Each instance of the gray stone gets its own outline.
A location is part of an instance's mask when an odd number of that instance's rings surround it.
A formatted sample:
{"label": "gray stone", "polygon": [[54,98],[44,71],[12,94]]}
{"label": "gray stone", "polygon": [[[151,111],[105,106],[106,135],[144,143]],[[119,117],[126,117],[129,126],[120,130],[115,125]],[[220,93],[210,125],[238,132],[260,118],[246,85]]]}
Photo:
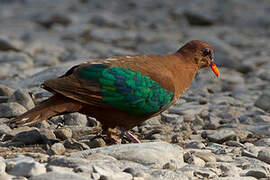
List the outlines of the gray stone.
{"label": "gray stone", "polygon": [[6,164],[4,158],[0,157],[0,173],[4,173],[6,169]]}
{"label": "gray stone", "polygon": [[187,103],[183,105],[177,106],[179,105],[176,105],[169,109],[168,110],[169,113],[184,115],[194,115],[199,114],[203,111],[208,109],[208,106],[202,105],[197,105],[196,103],[192,102],[191,103]]}
{"label": "gray stone", "polygon": [[32,68],[33,66],[33,59],[27,55],[23,53],[7,52],[0,54],[0,65],[3,66],[6,64],[7,64],[11,67],[13,71],[16,70],[20,71]]}
{"label": "gray stone", "polygon": [[34,61],[35,65],[38,66],[52,66],[58,64],[59,64],[59,58],[53,55],[45,54],[37,54],[36,56],[35,54]]}
{"label": "gray stone", "polygon": [[56,143],[52,145],[50,149],[50,153],[52,154],[61,155],[65,153],[65,146],[61,143]]}
{"label": "gray stone", "polygon": [[21,132],[15,135],[15,138],[14,136],[13,141],[17,141],[22,143],[26,145],[33,144],[38,144],[43,142],[43,140],[42,136],[39,131],[38,129],[31,129],[33,130],[25,131]]}
{"label": "gray stone", "polygon": [[18,103],[14,102],[9,102],[11,103],[4,103],[0,104],[0,117],[4,117],[9,118],[21,115],[22,114],[27,111],[23,106]]}
{"label": "gray stone", "polygon": [[155,170],[153,171],[152,171],[150,175],[152,176],[150,177],[146,177],[143,179],[163,180],[167,179],[180,180],[189,180],[189,178],[186,174],[179,170],[174,171],[168,170]]}
{"label": "gray stone", "polygon": [[260,151],[259,151],[258,155],[258,159],[267,163],[270,164],[270,150],[268,146],[267,148],[265,148]]}
{"label": "gray stone", "polygon": [[55,179],[60,180],[65,180],[69,179],[76,180],[89,180],[89,178],[84,177],[74,174],[76,173],[66,172],[49,172],[47,173],[46,173],[36,176],[31,177],[29,180],[51,180]]}
{"label": "gray stone", "polygon": [[85,151],[80,152],[71,154],[71,157],[82,157],[90,153],[90,154],[99,152],[100,153],[106,154],[114,157],[119,160],[124,160],[133,161],[142,164],[146,166],[158,168],[162,168],[164,164],[165,164],[173,160],[176,162],[176,167],[178,168],[182,166],[183,164],[183,153],[182,149],[178,146],[163,142],[150,142],[152,143],[132,144],[115,145],[111,146],[92,149]]}
{"label": "gray stone", "polygon": [[210,141],[218,143],[222,143],[226,141],[230,140],[236,136],[236,134],[234,133],[235,132],[229,129],[221,129],[214,133],[209,135],[207,135],[207,137]]}
{"label": "gray stone", "polygon": [[6,96],[0,96],[0,103],[7,103],[10,97]]}
{"label": "gray stone", "polygon": [[251,169],[246,172],[246,176],[251,176],[259,179],[260,178],[266,178],[267,176],[266,172],[265,171],[265,170],[257,168],[255,169]]}
{"label": "gray stone", "polygon": [[0,134],[10,134],[11,130],[12,131],[8,125],[6,124],[0,124]]}
{"label": "gray stone", "polygon": [[254,145],[259,146],[263,146],[270,147],[270,138],[264,138],[260,139],[254,142]]}
{"label": "gray stone", "polygon": [[86,126],[88,125],[88,121],[86,116],[82,114],[78,113],[73,113],[69,114],[65,114],[64,116],[64,120],[65,124],[72,126]]}
{"label": "gray stone", "polygon": [[22,105],[28,110],[29,110],[35,107],[35,105],[28,91],[24,89],[19,89],[15,91],[9,100],[9,102],[16,102]]}
{"label": "gray stone", "polygon": [[257,117],[256,115],[255,122],[260,123],[270,123],[270,116],[264,115],[258,115]]}
{"label": "gray stone", "polygon": [[8,174],[4,172],[1,172],[0,175],[0,180],[14,180],[14,176]]}
{"label": "gray stone", "polygon": [[183,167],[178,170],[182,172],[185,174],[189,177],[194,177],[194,176],[199,179],[206,178],[208,179],[217,178],[217,174],[216,173],[211,170],[213,169],[208,168],[196,167],[198,166],[191,165],[187,165]]}
{"label": "gray stone", "polygon": [[68,139],[64,141],[64,144],[65,148],[72,149],[85,150],[90,149],[89,146],[88,147],[85,143],[79,142],[73,139]]}
{"label": "gray stone", "polygon": [[256,106],[268,112],[270,112],[270,92],[266,92],[268,91],[265,92],[256,100],[255,105]]}
{"label": "gray stone", "polygon": [[184,154],[184,159],[186,163],[197,166],[202,167],[206,166],[205,165],[205,161],[200,158],[196,156],[195,156],[189,152]]}
{"label": "gray stone", "polygon": [[14,92],[14,90],[13,89],[1,84],[0,85],[0,96],[11,96]]}
{"label": "gray stone", "polygon": [[37,162],[18,162],[20,163],[16,163],[9,173],[13,175],[19,176],[23,176],[27,177],[36,176],[41,174],[46,173],[46,169],[44,164],[41,164]]}
{"label": "gray stone", "polygon": [[161,120],[165,122],[175,124],[179,123],[179,124],[183,122],[183,116],[178,116],[180,115],[176,114],[162,113],[161,116]]}
{"label": "gray stone", "polygon": [[191,141],[193,142],[189,142],[185,144],[185,147],[188,148],[197,149],[201,149],[205,148],[205,146],[202,142],[198,141]]}
{"label": "gray stone", "polygon": [[62,128],[60,128],[55,131],[56,137],[62,140],[64,140],[68,139],[72,137],[72,130],[70,128],[64,127]]}
{"label": "gray stone", "polygon": [[[248,176],[245,176],[241,177],[237,177],[238,180],[256,180],[256,178]],[[220,177],[217,179],[222,180],[234,180],[237,178],[234,176],[230,176],[228,177]]]}

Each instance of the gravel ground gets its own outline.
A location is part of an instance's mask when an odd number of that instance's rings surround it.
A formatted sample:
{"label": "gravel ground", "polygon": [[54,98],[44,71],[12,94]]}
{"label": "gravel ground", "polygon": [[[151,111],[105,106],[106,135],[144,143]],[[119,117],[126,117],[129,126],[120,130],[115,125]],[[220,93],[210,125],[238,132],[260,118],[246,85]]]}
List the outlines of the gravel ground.
{"label": "gravel ground", "polygon": [[[201,1],[165,0],[116,0],[112,1],[98,0],[0,0],[0,163],[0,180],[64,180],[68,179],[81,180],[114,180],[199,179],[248,180],[259,179],[263,180],[270,179],[270,35],[270,4],[268,0],[231,0],[223,1],[207,0]],[[110,145],[101,138],[92,139],[101,131],[100,123],[94,119],[78,113],[67,114],[51,118],[48,122],[43,122],[33,127],[23,127],[12,129],[6,122],[32,108],[37,103],[51,95],[38,87],[44,80],[61,75],[73,65],[96,58],[102,58],[116,55],[151,54],[164,54],[173,52],[186,42],[193,39],[208,41],[215,48],[215,59],[221,71],[221,76],[218,80],[209,69],[200,71],[189,90],[178,100],[177,104],[160,115],[132,129],[132,132],[142,140],[143,144],[130,144],[124,140],[122,145]]]}

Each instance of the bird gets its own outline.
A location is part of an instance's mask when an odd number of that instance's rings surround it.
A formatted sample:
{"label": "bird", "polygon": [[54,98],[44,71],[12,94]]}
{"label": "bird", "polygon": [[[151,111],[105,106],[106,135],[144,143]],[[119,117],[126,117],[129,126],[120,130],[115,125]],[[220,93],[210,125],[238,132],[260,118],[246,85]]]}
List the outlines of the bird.
{"label": "bird", "polygon": [[108,128],[120,128],[122,133],[132,142],[139,143],[139,139],[129,132],[132,128],[153,117],[158,115],[173,105],[176,101],[190,86],[198,70],[206,67],[210,67],[216,76],[219,77],[219,71],[214,61],[214,50],[208,43],[198,40],[193,40],[188,42],[181,47],[174,53],[163,55],[135,55],[115,56],[103,59],[97,59],[74,66],[63,75],[56,78],[46,80],[40,87],[52,93],[53,95],[25,113],[17,117],[13,122],[18,126],[25,125],[29,126],[58,115],[67,113],[78,112],[96,118],[102,125],[103,131],[111,138]]}

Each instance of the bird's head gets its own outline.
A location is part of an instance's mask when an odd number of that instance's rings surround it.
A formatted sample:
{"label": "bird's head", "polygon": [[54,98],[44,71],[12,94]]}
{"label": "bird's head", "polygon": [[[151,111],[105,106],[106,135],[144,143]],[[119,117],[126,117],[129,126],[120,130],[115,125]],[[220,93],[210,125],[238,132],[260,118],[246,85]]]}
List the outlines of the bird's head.
{"label": "bird's head", "polygon": [[182,47],[178,50],[183,56],[189,57],[187,60],[198,65],[199,68],[207,67],[211,67],[212,70],[217,77],[219,76],[219,71],[217,67],[214,62],[214,51],[212,47],[207,43],[202,41],[196,40],[192,40],[187,43]]}

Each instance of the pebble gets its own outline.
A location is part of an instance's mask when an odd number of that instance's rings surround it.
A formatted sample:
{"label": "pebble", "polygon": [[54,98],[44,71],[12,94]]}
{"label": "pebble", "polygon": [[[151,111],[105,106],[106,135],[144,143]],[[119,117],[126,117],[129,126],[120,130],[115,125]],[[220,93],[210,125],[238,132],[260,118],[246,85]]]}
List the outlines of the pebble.
{"label": "pebble", "polygon": [[32,177],[28,180],[51,180],[55,179],[60,180],[65,180],[69,179],[76,180],[89,180],[89,178],[84,177],[74,174],[76,173],[66,172],[49,172],[36,176]]}
{"label": "pebble", "polygon": [[14,102],[11,102],[7,103],[1,103],[0,106],[0,117],[3,118],[9,118],[18,116],[22,114],[27,111],[23,106],[18,103]]}
{"label": "pebble", "polygon": [[236,135],[233,130],[227,129],[220,129],[222,130],[218,130],[212,134],[207,135],[207,138],[212,142],[218,143],[222,143],[229,140],[233,139]]}
{"label": "pebble", "polygon": [[269,148],[266,148],[262,149],[262,150],[258,152],[258,159],[267,163],[270,164],[270,149]]}
{"label": "pebble", "polygon": [[266,178],[267,176],[266,172],[264,171],[266,170],[260,169],[256,168],[258,169],[251,169],[247,171],[246,176],[251,176],[259,179],[260,178]]}
{"label": "pebble", "polygon": [[64,117],[64,121],[66,125],[75,126],[81,126],[83,127],[88,126],[88,121],[86,116],[82,114],[78,113],[72,113],[70,114],[65,114]]}
{"label": "pebble", "polygon": [[19,89],[15,91],[9,100],[9,102],[16,102],[22,105],[28,110],[29,110],[35,107],[35,105],[28,91],[24,89]]}
{"label": "pebble", "polygon": [[176,162],[176,166],[177,168],[182,166],[184,161],[183,160],[183,153],[182,148],[179,147],[165,142],[152,142],[148,143],[136,144],[116,145],[93,149],[80,152],[71,154],[71,157],[79,157],[84,156],[87,154],[97,152],[109,155],[114,157],[119,160],[124,160],[133,161],[141,164],[147,166],[158,168],[162,168],[164,164],[165,164],[171,161],[169,160],[173,160]]}
{"label": "pebble", "polygon": [[14,92],[14,90],[13,89],[1,84],[0,85],[0,96],[11,96]]}
{"label": "pebble", "polygon": [[6,168],[6,164],[4,158],[0,157],[0,173],[4,173]]}
{"label": "pebble", "polygon": [[61,143],[56,143],[52,145],[50,149],[50,154],[53,154],[60,155],[64,154],[66,150],[64,145]]}
{"label": "pebble", "polygon": [[270,112],[270,94],[269,92],[265,92],[256,100],[255,105],[256,106],[268,112]]}
{"label": "pebble", "polygon": [[14,136],[13,141],[21,142],[22,143],[26,145],[34,144],[38,144],[43,142],[43,140],[42,136],[39,131],[38,129],[31,129],[33,130],[19,132],[19,133]]}
{"label": "pebble", "polygon": [[41,164],[37,162],[20,162],[15,165],[14,166],[9,173],[13,175],[19,176],[23,176],[27,177],[36,176],[41,174],[46,173],[46,169],[44,164]]}
{"label": "pebble", "polygon": [[67,127],[63,128],[60,128],[55,131],[55,133],[56,137],[62,140],[64,140],[68,139],[72,137],[72,130],[69,128],[65,128]]}

